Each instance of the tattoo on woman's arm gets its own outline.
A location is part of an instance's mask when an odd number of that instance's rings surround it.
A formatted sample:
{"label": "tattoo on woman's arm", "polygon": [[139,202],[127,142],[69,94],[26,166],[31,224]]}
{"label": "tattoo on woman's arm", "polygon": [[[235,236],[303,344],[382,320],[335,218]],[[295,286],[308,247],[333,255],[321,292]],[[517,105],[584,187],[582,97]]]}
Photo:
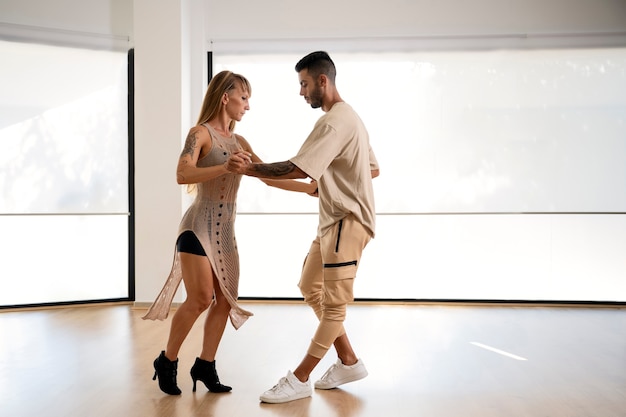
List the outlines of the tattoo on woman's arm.
{"label": "tattoo on woman's arm", "polygon": [[194,133],[190,132],[186,139],[184,147],[181,154],[181,157],[187,155],[193,156],[194,150],[195,152],[197,140],[195,131]]}

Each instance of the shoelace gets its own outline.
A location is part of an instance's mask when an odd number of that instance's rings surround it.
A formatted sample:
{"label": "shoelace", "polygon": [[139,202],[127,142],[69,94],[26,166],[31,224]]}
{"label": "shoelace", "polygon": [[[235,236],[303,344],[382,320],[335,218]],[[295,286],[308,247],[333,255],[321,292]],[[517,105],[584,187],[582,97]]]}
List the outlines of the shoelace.
{"label": "shoelace", "polygon": [[322,380],[326,380],[330,375],[337,367],[336,363],[335,365],[334,363],[323,375],[321,379]]}
{"label": "shoelace", "polygon": [[291,386],[291,384],[286,377],[282,377],[279,381],[270,391],[275,392],[279,391],[283,386],[283,385],[287,384]]}

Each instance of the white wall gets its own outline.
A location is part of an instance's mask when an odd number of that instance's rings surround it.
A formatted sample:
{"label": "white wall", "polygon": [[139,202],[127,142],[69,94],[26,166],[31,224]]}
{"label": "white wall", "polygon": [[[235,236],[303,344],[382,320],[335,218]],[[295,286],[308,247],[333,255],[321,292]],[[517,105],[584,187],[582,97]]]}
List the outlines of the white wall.
{"label": "white wall", "polygon": [[101,48],[127,49],[133,33],[133,5],[131,1],[123,0],[56,0],[52,1],[40,0],[2,0],[0,4],[0,37],[9,40],[33,40],[46,43],[58,43],[72,45],[83,45]]}
{"label": "white wall", "polygon": [[138,80],[136,134],[137,243],[136,288],[137,303],[150,302],[169,270],[172,256],[173,234],[181,215],[180,190],[174,183],[174,168],[182,137],[199,109],[198,90],[205,77],[197,68],[205,58],[197,44],[200,34],[204,39],[206,48],[233,52],[254,50],[259,44],[293,50],[310,49],[313,45],[330,46],[345,50],[355,46],[424,45],[433,48],[440,44],[447,48],[463,45],[470,38],[469,47],[488,44],[493,37],[493,44],[532,46],[535,38],[541,43],[626,45],[626,3],[620,0],[519,0],[504,2],[500,0],[443,0],[438,2],[407,0],[366,1],[360,0],[338,1],[324,0],[295,7],[293,2],[285,0],[260,1],[174,0],[151,1],[147,0],[70,0],[44,1],[3,0],[0,4],[0,38],[78,44],[104,48],[136,47],[138,64],[135,75]]}
{"label": "white wall", "polygon": [[[596,34],[612,34],[598,41],[602,44],[613,43],[625,44],[626,6],[622,0],[516,0],[510,1],[488,0],[383,0],[319,0],[309,6],[295,7],[289,0],[275,0],[259,2],[242,0],[229,1],[207,0],[207,39],[209,49],[228,52],[258,52],[258,47],[267,48],[271,41],[279,41],[268,47],[289,52],[316,49],[343,50],[405,48],[459,48],[493,46],[507,46],[526,47],[538,45],[594,44]],[[221,20],[220,16],[232,16]],[[591,38],[583,35],[595,34]]]}
{"label": "white wall", "polygon": [[[290,0],[255,1],[235,0],[228,2],[216,0],[207,0],[207,16],[213,18],[207,32],[209,39],[293,39],[359,37],[377,38],[414,36],[507,34],[514,33],[558,33],[623,31],[625,27],[626,12],[624,2],[619,0],[516,0],[510,1],[488,0],[384,0],[318,0],[313,3],[295,8]],[[220,20],[220,16],[231,16]]]}

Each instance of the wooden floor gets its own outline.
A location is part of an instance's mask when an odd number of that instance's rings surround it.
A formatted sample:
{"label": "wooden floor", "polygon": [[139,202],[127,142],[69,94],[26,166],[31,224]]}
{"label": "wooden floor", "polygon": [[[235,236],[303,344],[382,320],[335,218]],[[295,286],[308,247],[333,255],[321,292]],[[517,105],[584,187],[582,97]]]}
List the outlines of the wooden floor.
{"label": "wooden floor", "polygon": [[[258,395],[272,386],[301,360],[317,323],[305,305],[249,303],[245,306],[256,314],[237,332],[229,324],[216,360],[222,382],[234,386],[230,394],[212,394],[202,386],[193,394],[189,370],[200,349],[201,322],[197,323],[181,351],[179,369],[180,396],[165,396],[152,379],[152,361],[164,347],[170,323],[140,320],[143,310],[124,305],[60,308],[44,310],[0,312],[0,416],[15,417],[143,417],[193,417],[208,416],[231,417],[276,416],[329,417],[522,417],[626,417],[626,309],[519,307],[499,307],[357,304],[350,306],[346,324],[355,347],[371,374],[365,379],[331,391],[314,390],[312,398],[276,405],[261,404]],[[331,350],[311,377],[316,380],[335,359]]]}

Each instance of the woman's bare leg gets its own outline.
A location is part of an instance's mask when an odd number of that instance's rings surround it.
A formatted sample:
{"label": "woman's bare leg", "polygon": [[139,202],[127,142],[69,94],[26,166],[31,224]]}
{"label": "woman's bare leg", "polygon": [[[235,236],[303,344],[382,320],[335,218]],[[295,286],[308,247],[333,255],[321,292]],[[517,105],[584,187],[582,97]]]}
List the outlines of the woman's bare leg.
{"label": "woman's bare leg", "polygon": [[231,308],[230,305],[224,296],[216,279],[214,277],[214,283],[215,301],[211,306],[207,315],[204,327],[204,334],[202,352],[199,358],[211,362],[215,360],[217,349],[223,335],[228,318],[229,313]]}
{"label": "woman's bare leg", "polygon": [[181,252],[180,255],[182,274],[187,296],[185,300],[177,310],[172,319],[165,355],[169,360],[176,361],[181,346],[200,314],[208,308],[213,297],[214,285],[213,272],[210,264],[206,256],[195,255],[187,253]]}

